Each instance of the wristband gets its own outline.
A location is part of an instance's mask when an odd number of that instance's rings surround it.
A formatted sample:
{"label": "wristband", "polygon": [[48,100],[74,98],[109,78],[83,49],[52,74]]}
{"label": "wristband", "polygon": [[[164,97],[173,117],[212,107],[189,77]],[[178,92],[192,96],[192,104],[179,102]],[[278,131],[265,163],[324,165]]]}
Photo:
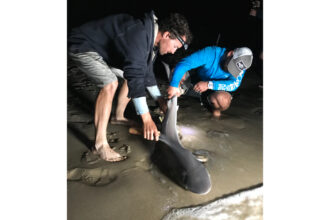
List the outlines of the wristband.
{"label": "wristband", "polygon": [[213,82],[212,81],[208,81],[208,89],[214,90],[213,89]]}
{"label": "wristband", "polygon": [[147,87],[147,89],[150,94],[154,100],[158,100],[161,96],[160,90],[159,89],[157,85],[149,87]]}

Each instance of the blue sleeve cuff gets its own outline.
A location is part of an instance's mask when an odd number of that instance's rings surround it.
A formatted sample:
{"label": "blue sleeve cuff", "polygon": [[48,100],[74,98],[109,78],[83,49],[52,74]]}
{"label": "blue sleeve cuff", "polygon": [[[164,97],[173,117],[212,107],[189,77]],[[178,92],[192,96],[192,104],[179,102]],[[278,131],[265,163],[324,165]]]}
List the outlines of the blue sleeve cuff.
{"label": "blue sleeve cuff", "polygon": [[146,101],[146,97],[141,97],[137,98],[134,98],[132,99],[136,110],[137,115],[139,115],[149,112],[148,106]]}
{"label": "blue sleeve cuff", "polygon": [[178,88],[180,83],[180,81],[178,82],[173,80],[170,82],[170,86]]}
{"label": "blue sleeve cuff", "polygon": [[150,94],[154,100],[158,100],[159,97],[160,99],[161,95],[160,91],[157,85],[154,86],[148,87],[147,88],[147,89]]}

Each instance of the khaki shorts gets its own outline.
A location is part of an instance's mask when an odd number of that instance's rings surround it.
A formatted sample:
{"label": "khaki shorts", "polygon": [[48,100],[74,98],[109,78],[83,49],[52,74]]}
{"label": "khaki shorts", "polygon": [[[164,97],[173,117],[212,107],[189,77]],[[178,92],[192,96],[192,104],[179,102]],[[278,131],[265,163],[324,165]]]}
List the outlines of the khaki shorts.
{"label": "khaki shorts", "polygon": [[109,67],[105,62],[101,56],[96,52],[73,53],[69,52],[69,56],[74,62],[80,70],[81,70],[90,78],[95,82],[98,87],[102,88],[108,84],[118,80],[117,76],[118,77],[123,78],[123,71],[119,69],[113,67]]}

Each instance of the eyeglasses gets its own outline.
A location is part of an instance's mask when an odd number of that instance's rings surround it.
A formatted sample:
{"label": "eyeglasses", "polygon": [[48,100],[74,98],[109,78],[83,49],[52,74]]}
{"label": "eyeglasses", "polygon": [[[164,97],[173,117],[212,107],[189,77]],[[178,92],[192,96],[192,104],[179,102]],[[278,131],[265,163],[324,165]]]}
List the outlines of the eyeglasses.
{"label": "eyeglasses", "polygon": [[188,44],[181,38],[179,34],[176,34],[178,33],[174,30],[171,32],[173,32],[175,36],[180,42],[183,46],[186,51],[188,48]]}

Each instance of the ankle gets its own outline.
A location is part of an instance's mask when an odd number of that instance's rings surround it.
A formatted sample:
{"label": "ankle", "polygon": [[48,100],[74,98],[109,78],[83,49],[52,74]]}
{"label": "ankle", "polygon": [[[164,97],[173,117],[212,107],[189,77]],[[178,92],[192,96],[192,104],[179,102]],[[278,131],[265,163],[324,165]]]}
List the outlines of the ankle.
{"label": "ankle", "polygon": [[100,148],[105,146],[109,146],[108,142],[105,141],[104,143],[104,141],[98,142],[96,140],[95,145],[96,146],[94,146],[96,150],[100,149]]}

